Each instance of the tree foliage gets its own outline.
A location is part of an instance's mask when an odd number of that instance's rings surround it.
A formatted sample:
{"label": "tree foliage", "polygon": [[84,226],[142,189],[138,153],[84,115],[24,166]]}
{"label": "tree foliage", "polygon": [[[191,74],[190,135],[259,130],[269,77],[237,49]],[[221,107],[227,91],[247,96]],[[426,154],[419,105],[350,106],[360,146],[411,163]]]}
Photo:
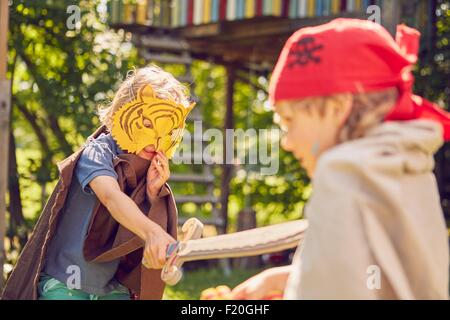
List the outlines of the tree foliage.
{"label": "tree foliage", "polygon": [[70,29],[66,23],[70,15],[66,10],[75,1],[65,1],[42,0],[36,1],[14,0],[10,6],[9,63],[9,73],[12,80],[12,121],[9,188],[10,192],[10,236],[18,234],[22,240],[34,223],[57,177],[56,162],[71,154],[73,150],[81,145],[85,138],[99,124],[95,112],[97,105],[106,101],[112,96],[116,84],[132,66],[139,63],[136,52],[126,40],[123,32],[119,33],[109,30],[98,8],[98,1],[79,1],[77,4],[81,12],[78,28]]}
{"label": "tree foliage", "polygon": [[[9,74],[13,81],[12,92],[12,119],[9,191],[9,237],[12,241],[10,248],[20,250],[58,176],[55,164],[83,144],[84,140],[99,124],[95,113],[97,105],[106,103],[111,99],[117,86],[131,68],[145,65],[130,42],[130,34],[120,30],[112,30],[107,26],[103,0],[88,1],[58,0],[13,0],[10,7]],[[230,212],[233,219],[240,209],[251,207],[257,211],[260,223],[268,223],[300,216],[302,207],[310,192],[309,180],[293,156],[279,149],[280,166],[277,176],[263,176],[258,174],[262,165],[237,164],[231,185]],[[450,86],[450,1],[439,0],[434,31],[427,50],[422,50],[420,62],[416,70],[416,91],[444,106],[449,106]],[[235,128],[273,129],[273,114],[267,104],[267,77],[241,72],[235,87]],[[192,69],[194,81],[191,86],[200,103],[204,120],[204,129],[224,127],[226,74],[224,67],[205,62],[195,62]],[[81,11],[81,19],[75,29],[70,29],[66,23],[70,15],[66,9],[71,5],[77,5]],[[175,192],[196,194],[205,190],[200,185],[175,186]],[[177,76],[185,72],[183,67],[168,65],[163,67]],[[221,167],[216,167],[214,171],[217,180],[216,195],[220,194]],[[174,171],[187,171],[193,169],[186,165],[174,167]],[[200,211],[189,211],[193,214],[206,213],[207,208]]]}

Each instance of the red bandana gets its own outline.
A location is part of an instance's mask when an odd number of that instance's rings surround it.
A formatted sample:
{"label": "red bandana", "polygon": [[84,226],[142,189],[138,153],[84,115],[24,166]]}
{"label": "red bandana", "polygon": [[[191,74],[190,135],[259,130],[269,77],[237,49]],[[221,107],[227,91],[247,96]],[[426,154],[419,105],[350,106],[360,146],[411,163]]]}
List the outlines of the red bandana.
{"label": "red bandana", "polygon": [[399,100],[387,116],[385,120],[409,120],[423,118],[435,120],[441,123],[444,128],[444,140],[450,140],[450,115],[434,104],[412,93],[414,78],[411,71],[417,61],[420,33],[416,30],[403,25],[398,26],[396,40],[380,25],[369,21],[353,19],[340,18],[323,25],[314,27],[302,28],[291,36],[285,45],[273,73],[270,85],[270,99],[273,104],[281,100],[295,100],[308,97],[334,95],[340,93],[357,93],[378,91],[392,87],[396,87],[400,94]]}

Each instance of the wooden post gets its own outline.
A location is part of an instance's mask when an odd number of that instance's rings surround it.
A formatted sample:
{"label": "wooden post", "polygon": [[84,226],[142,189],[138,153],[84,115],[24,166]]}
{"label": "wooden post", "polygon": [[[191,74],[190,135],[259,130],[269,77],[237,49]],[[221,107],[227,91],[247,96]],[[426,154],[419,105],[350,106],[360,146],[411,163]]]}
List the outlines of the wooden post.
{"label": "wooden post", "polygon": [[[224,123],[224,134],[223,157],[223,169],[221,185],[221,201],[220,215],[222,222],[222,228],[219,229],[219,233],[226,233],[228,225],[228,202],[230,191],[230,183],[233,172],[233,164],[228,162],[227,159],[230,160],[234,157],[234,140],[229,146],[226,137],[227,137],[226,133],[227,129],[234,129],[234,116],[233,112],[234,96],[234,87],[236,79],[236,70],[234,65],[231,64],[226,66],[227,75],[226,96],[226,111]],[[230,259],[220,259],[219,263],[225,275],[228,276],[231,274],[231,263]]]}
{"label": "wooden post", "polygon": [[221,217],[223,220],[223,228],[222,232],[226,234],[228,222],[228,201],[230,190],[230,183],[233,171],[233,164],[227,163],[227,158],[231,158],[234,154],[234,148],[229,149],[227,145],[226,138],[226,129],[234,129],[233,101],[234,103],[233,95],[234,97],[234,86],[236,78],[236,71],[234,65],[228,65],[227,68],[226,104],[226,111],[224,125],[224,129],[225,137],[224,141],[223,170],[221,186]]}
{"label": "wooden post", "polygon": [[5,260],[4,242],[6,231],[6,193],[8,176],[7,172],[8,164],[9,131],[10,119],[10,82],[6,79],[7,65],[7,38],[9,22],[9,11],[8,0],[0,0],[0,292],[2,291],[5,279],[4,278],[3,268]]}
{"label": "wooden post", "polygon": [[382,23],[385,28],[395,37],[397,25],[399,24],[401,15],[401,0],[384,0],[383,2],[382,13]]}
{"label": "wooden post", "polygon": [[[239,212],[238,217],[237,227],[237,231],[243,231],[253,229],[257,227],[256,212],[251,208],[245,208]],[[247,269],[260,267],[262,263],[261,256],[254,256],[252,257],[247,257],[239,258],[235,259],[234,263],[237,268],[242,269]]]}

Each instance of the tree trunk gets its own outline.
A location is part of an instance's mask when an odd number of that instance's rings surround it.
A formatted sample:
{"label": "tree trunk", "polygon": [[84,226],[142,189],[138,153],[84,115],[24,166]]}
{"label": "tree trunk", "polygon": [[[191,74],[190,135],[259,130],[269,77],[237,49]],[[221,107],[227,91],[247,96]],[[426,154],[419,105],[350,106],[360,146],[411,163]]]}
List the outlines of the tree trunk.
{"label": "tree trunk", "polygon": [[68,142],[65,136],[65,134],[61,128],[56,117],[52,115],[48,115],[49,125],[52,130],[66,157],[70,155],[73,151],[72,147]]}
{"label": "tree trunk", "polygon": [[36,114],[27,109],[25,105],[13,98],[13,107],[16,106],[25,118],[28,121],[37,137],[40,144],[42,150],[44,154],[42,158],[48,160],[52,158],[52,152],[50,149],[47,138],[38,123]]}
{"label": "tree trunk", "polygon": [[[22,228],[25,224],[25,220],[23,214],[23,208],[21,198],[20,184],[16,154],[16,147],[13,127],[11,123],[9,131],[9,143],[8,166],[8,174],[9,209],[10,219],[7,233],[10,238],[11,246],[14,245],[13,236],[18,236],[21,248],[16,248],[20,250],[25,244],[27,240],[26,228]],[[11,67],[11,87],[10,96],[11,98],[10,119],[13,119],[13,89],[15,70],[17,59],[17,53],[14,57]]]}
{"label": "tree trunk", "polygon": [[19,180],[19,176],[17,168],[16,150],[15,139],[11,128],[10,131],[9,156],[8,167],[9,177],[8,181],[9,199],[9,208],[10,218],[8,231],[8,235],[11,239],[11,244],[13,244],[12,237],[14,236],[18,236],[22,248],[24,246],[27,240],[27,236],[25,230],[21,228],[25,225],[25,220],[23,214],[23,209],[21,200],[21,196]]}

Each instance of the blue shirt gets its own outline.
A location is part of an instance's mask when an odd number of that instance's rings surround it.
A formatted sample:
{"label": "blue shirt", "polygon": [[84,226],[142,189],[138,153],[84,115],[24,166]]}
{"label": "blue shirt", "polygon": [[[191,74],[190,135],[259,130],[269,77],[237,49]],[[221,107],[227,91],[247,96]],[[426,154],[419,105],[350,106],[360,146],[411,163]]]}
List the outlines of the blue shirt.
{"label": "blue shirt", "polygon": [[[74,175],[64,207],[60,215],[60,219],[54,235],[50,242],[46,257],[46,261],[43,272],[64,283],[79,284],[82,291],[97,295],[105,295],[121,286],[114,278],[120,260],[103,263],[94,263],[86,261],[83,254],[83,246],[94,207],[99,200],[88,185],[94,178],[100,176],[108,176],[118,178],[113,166],[113,159],[123,152],[118,146],[110,134],[102,134],[96,139],[89,140],[76,165]],[[74,275],[79,272],[79,282],[74,281]]]}

